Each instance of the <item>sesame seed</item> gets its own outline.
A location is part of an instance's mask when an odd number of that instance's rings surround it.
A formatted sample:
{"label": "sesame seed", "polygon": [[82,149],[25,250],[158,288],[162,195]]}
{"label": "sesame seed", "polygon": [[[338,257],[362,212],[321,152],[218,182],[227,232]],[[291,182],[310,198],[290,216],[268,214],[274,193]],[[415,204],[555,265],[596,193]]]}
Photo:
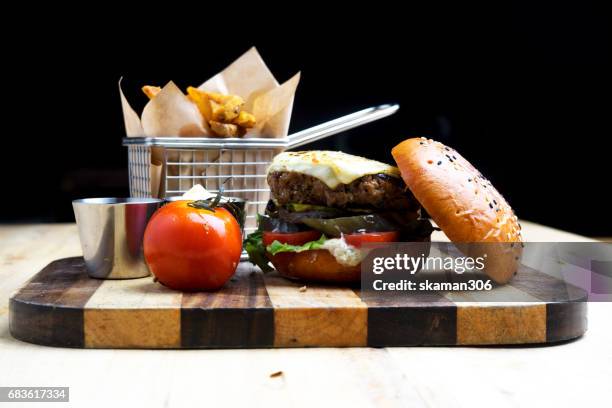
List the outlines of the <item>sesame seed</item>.
{"label": "sesame seed", "polygon": [[456,156],[454,155],[451,157],[455,160],[457,160]]}
{"label": "sesame seed", "polygon": [[495,199],[494,198],[493,202],[496,206],[497,204],[497,203]]}
{"label": "sesame seed", "polygon": [[442,163],[442,161],[438,161],[437,164],[437,165],[441,165]]}
{"label": "sesame seed", "polygon": [[471,182],[473,180],[470,178],[468,178],[468,182]]}
{"label": "sesame seed", "polygon": [[419,142],[420,145],[424,145],[426,143],[423,142]]}
{"label": "sesame seed", "polygon": [[492,210],[493,208],[493,204],[491,203],[489,203],[489,206]]}

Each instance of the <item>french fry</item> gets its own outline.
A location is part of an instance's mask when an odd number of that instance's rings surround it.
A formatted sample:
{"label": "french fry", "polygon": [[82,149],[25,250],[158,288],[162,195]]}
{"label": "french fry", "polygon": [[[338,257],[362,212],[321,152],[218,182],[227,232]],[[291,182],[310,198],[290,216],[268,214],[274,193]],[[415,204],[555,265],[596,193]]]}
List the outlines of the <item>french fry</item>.
{"label": "french fry", "polygon": [[198,109],[206,121],[209,122],[213,119],[213,114],[211,105],[211,101],[207,92],[202,91],[191,86],[187,88],[188,97],[198,108]]}
{"label": "french fry", "polygon": [[232,95],[228,95],[225,99],[222,105],[224,109],[225,121],[231,121],[239,116],[241,109],[244,104],[244,100],[238,96]]}
{"label": "french fry", "polygon": [[237,125],[233,124],[229,124],[223,123],[216,121],[210,121],[209,123],[212,130],[217,136],[228,138],[226,137],[235,137],[239,135],[239,129]]}
{"label": "french fry", "polygon": [[222,94],[214,92],[206,92],[209,98],[213,101],[219,104],[223,104],[225,100],[226,97],[227,96]]}
{"label": "french fry", "polygon": [[222,122],[226,122],[225,111],[224,106],[211,99],[210,101],[211,113],[211,117],[210,121]]}
{"label": "french fry", "polygon": [[255,126],[256,122],[255,116],[245,111],[241,111],[238,116],[233,121],[233,123],[240,126],[244,128],[251,128]]}
{"label": "french fry", "polygon": [[149,99],[153,99],[161,90],[161,87],[155,86],[146,85],[142,87],[142,90]]}
{"label": "french fry", "polygon": [[191,86],[187,88],[187,96],[198,108],[203,117],[208,124],[215,135],[221,137],[241,137],[245,135],[248,128],[252,128],[257,123],[254,115],[242,110],[245,101],[240,97],[236,95],[227,95],[215,92],[207,92]]}
{"label": "french fry", "polygon": [[[229,122],[238,116],[245,101],[241,97],[234,95],[226,95],[214,92],[206,92],[211,101],[221,106],[224,112],[219,111],[215,116],[217,118],[213,119],[224,122]],[[213,107],[213,112],[215,109]]]}

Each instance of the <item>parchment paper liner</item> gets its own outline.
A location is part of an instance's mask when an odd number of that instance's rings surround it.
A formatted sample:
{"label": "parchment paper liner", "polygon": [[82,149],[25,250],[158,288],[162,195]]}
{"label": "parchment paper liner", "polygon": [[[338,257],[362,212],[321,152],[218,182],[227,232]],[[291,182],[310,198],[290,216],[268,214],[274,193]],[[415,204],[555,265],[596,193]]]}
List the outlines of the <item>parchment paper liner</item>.
{"label": "parchment paper liner", "polygon": [[[202,84],[198,88],[207,91],[239,95],[245,100],[245,109],[256,116],[257,125],[248,131],[244,138],[259,137],[276,138],[287,137],[295,92],[300,78],[299,72],[280,86],[254,46],[226,68]],[[258,177],[245,178],[239,176],[265,173],[265,166],[257,165],[220,166],[192,164],[163,167],[165,153],[168,162],[187,163],[204,163],[259,162],[271,159],[269,154],[252,150],[223,151],[215,150],[202,151],[198,150],[190,151],[166,150],[156,147],[151,149],[150,188],[152,197],[162,197],[166,196],[165,176],[214,176],[229,175],[234,176],[224,187],[229,190],[244,189],[266,189],[265,179]],[[171,80],[162,89],[158,95],[147,103],[141,117],[132,109],[119,84],[119,88],[126,132],[128,137],[146,136],[151,137],[212,137],[210,130],[196,107]],[[218,189],[223,178],[205,179],[193,178],[184,180],[168,179],[168,190],[185,191],[199,183],[212,190]],[[250,201],[266,201],[268,196],[257,192],[236,194]]]}

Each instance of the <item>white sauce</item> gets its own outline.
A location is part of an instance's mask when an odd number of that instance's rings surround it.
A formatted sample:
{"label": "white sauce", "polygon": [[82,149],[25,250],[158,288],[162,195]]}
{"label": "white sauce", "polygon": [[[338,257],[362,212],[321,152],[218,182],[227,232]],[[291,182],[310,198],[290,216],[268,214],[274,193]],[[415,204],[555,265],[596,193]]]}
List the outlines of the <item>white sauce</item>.
{"label": "white sauce", "polygon": [[325,241],[321,248],[329,251],[334,257],[338,263],[347,266],[356,266],[364,259],[366,254],[361,250],[351,245],[347,244],[343,237],[338,239],[329,239]]}
{"label": "white sauce", "polygon": [[189,190],[182,195],[181,198],[187,200],[205,200],[212,197],[216,197],[216,194],[211,193],[207,190],[200,184],[195,185]]}

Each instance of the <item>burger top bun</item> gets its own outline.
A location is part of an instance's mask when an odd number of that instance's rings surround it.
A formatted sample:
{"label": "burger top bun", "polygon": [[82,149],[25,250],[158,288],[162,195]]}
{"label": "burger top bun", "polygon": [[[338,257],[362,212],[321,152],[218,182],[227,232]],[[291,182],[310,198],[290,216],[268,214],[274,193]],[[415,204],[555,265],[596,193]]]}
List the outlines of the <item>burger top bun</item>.
{"label": "burger top bun", "polygon": [[[455,150],[433,140],[424,138],[411,138],[400,143],[392,149],[392,154],[407,186],[437,224],[441,228],[451,241],[458,243],[509,243],[522,242],[521,229],[513,210],[502,196],[483,175]],[[480,251],[490,248],[488,256],[491,263],[486,269],[487,274],[498,283],[506,283],[516,271],[517,261],[521,245],[510,244],[501,246],[481,245]],[[468,247],[476,250],[476,244]],[[504,261],[512,258],[513,262]],[[492,251],[497,252],[493,258]]]}

